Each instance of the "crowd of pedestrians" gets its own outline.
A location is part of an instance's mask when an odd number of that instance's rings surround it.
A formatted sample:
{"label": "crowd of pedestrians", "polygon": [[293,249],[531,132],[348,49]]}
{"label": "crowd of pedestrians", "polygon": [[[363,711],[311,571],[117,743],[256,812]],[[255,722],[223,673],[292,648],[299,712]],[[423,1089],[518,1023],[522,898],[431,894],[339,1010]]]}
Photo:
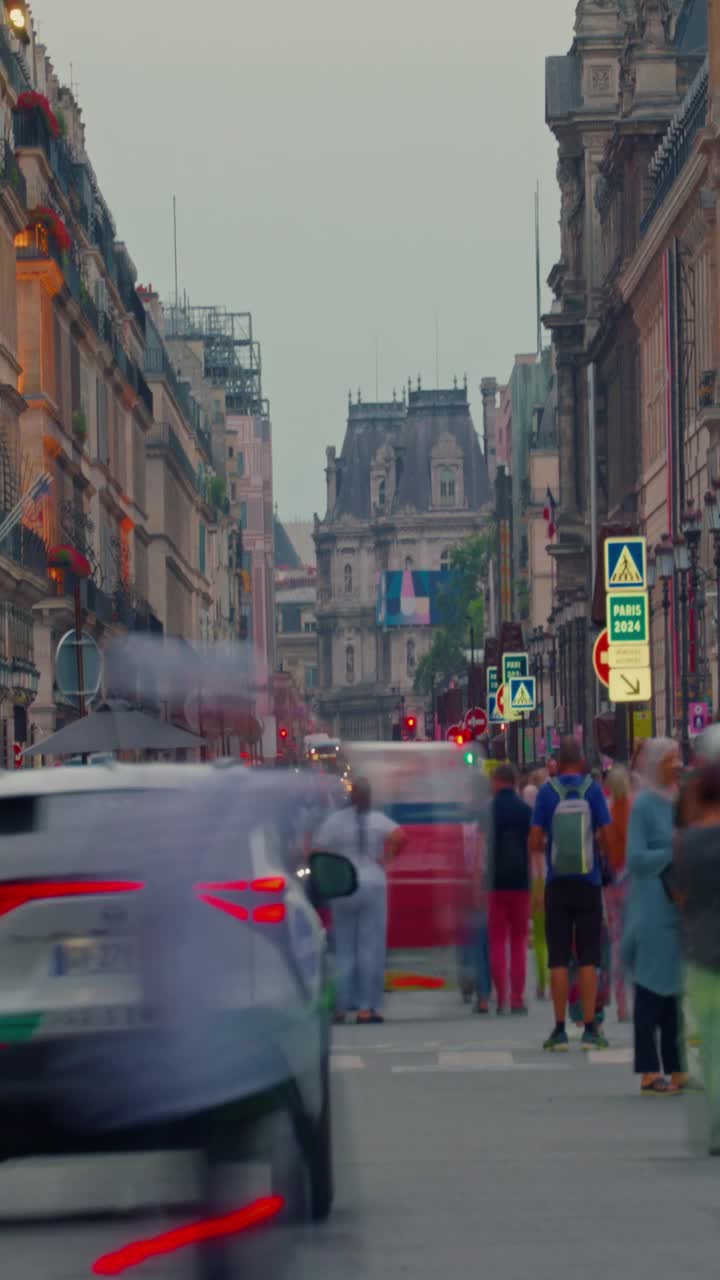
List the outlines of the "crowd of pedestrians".
{"label": "crowd of pedestrians", "polygon": [[[495,770],[485,869],[486,911],[474,913],[476,934],[489,949],[490,974],[485,965],[476,1007],[477,1013],[526,1014],[527,964],[531,932],[537,998],[552,997],[553,1025],[543,1047],[552,1053],[569,1051],[568,1018],[582,1026],[581,1048],[597,1050],[608,1047],[606,1009],[613,1000],[618,1023],[633,1023],[634,1065],[642,1095],[678,1096],[693,1084],[705,1088],[709,1122],[709,1150],[720,1155],[720,725],[714,726],[697,739],[692,769],[684,770],[676,741],[660,738],[641,743],[628,770],[617,764],[604,777],[588,772],[579,743],[567,737],[547,770],[520,778],[512,765],[504,763]],[[697,1034],[703,1081],[692,1081],[688,1073],[687,1048],[691,1020]]]}

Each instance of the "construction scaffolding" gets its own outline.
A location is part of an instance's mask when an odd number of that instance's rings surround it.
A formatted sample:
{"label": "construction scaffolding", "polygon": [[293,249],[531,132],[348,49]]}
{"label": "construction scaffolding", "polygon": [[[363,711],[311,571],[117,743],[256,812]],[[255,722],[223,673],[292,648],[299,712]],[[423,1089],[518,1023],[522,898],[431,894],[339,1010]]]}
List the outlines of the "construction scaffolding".
{"label": "construction scaffolding", "polygon": [[204,355],[204,374],[209,383],[224,390],[226,412],[247,415],[265,415],[267,411],[262,392],[262,369],[260,343],[254,339],[252,316],[250,312],[233,312],[221,306],[193,306],[186,301],[165,306],[165,336],[169,339],[175,338],[202,343]]}

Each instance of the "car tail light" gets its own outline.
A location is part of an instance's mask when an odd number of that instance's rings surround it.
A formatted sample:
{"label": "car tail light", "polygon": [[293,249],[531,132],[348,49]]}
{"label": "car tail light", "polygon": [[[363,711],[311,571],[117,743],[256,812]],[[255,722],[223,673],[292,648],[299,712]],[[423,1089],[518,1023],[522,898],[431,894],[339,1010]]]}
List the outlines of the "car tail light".
{"label": "car tail light", "polygon": [[284,903],[271,903],[253,909],[252,916],[253,922],[261,924],[269,924],[282,923],[286,917],[286,909]]}
{"label": "car tail light", "polygon": [[251,886],[252,891],[260,893],[281,893],[285,891],[286,887],[286,882],[285,877],[281,876],[258,878],[251,882]]}
{"label": "car tail light", "polygon": [[245,892],[251,887],[247,881],[228,881],[226,882],[213,882],[197,884],[194,889],[199,892]]}
{"label": "car tail light", "polygon": [[259,1199],[237,1212],[173,1229],[154,1237],[138,1240],[112,1253],[105,1254],[94,1262],[92,1269],[93,1274],[101,1276],[116,1276],[151,1259],[170,1254],[189,1247],[241,1233],[271,1220],[283,1209],[284,1201],[280,1196],[267,1196]]}
{"label": "car tail light", "polygon": [[239,920],[246,921],[250,919],[250,914],[247,908],[239,904],[225,900],[214,895],[201,893],[199,896],[200,901],[217,909]]}
{"label": "car tail light", "polygon": [[34,902],[64,898],[137,892],[145,887],[142,882],[114,880],[100,881],[67,880],[69,881],[38,881],[16,882],[0,884],[0,916],[5,915],[17,909]]}

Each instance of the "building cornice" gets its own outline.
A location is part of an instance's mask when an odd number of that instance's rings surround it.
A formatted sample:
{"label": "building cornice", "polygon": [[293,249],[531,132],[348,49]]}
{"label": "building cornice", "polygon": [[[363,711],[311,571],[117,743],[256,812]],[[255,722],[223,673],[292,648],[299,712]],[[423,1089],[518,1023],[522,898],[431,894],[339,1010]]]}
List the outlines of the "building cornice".
{"label": "building cornice", "polygon": [[654,258],[662,249],[696,188],[700,186],[704,172],[708,165],[708,158],[704,145],[690,160],[668,194],[632,257],[625,265],[618,281],[618,289],[624,301],[629,303],[644,281]]}

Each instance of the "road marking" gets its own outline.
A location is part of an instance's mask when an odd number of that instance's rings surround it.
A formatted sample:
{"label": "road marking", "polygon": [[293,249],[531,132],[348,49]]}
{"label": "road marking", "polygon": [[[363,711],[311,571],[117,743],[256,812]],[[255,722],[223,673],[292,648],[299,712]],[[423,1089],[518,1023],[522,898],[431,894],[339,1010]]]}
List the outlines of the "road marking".
{"label": "road marking", "polygon": [[616,1049],[593,1051],[588,1052],[588,1060],[593,1065],[624,1065],[633,1063],[633,1050],[629,1048],[627,1049]]}
{"label": "road marking", "polygon": [[513,1057],[511,1052],[471,1051],[462,1053],[440,1052],[438,1057],[441,1069],[462,1070],[504,1069],[513,1066]]}
{"label": "road marking", "polygon": [[363,1058],[359,1055],[331,1053],[331,1070],[336,1071],[351,1071],[364,1069],[365,1065]]}

